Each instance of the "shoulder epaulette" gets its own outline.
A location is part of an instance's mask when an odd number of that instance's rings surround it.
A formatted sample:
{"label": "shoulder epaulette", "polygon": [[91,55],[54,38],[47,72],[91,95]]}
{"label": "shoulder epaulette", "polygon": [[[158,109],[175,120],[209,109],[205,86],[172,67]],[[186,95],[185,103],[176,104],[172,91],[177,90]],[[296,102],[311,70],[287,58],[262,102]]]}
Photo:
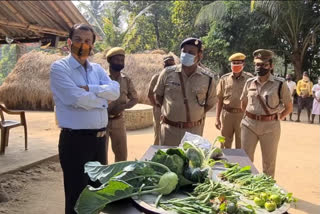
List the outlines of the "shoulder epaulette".
{"label": "shoulder epaulette", "polygon": [[173,66],[169,66],[163,69],[166,71],[175,71],[177,67],[176,65],[171,65]]}
{"label": "shoulder epaulette", "polygon": [[254,77],[254,75],[252,73],[248,72],[244,72],[245,75],[252,77]]}
{"label": "shoulder epaulette", "polygon": [[247,81],[247,82],[251,82],[251,81],[255,80],[256,77],[250,77],[252,78],[248,78]]}
{"label": "shoulder epaulette", "polygon": [[215,78],[215,76],[213,72],[207,68],[208,69],[201,67],[200,66],[201,70],[201,73],[211,78]]}
{"label": "shoulder epaulette", "polygon": [[231,75],[233,73],[231,72],[224,74],[219,78],[223,78]]}

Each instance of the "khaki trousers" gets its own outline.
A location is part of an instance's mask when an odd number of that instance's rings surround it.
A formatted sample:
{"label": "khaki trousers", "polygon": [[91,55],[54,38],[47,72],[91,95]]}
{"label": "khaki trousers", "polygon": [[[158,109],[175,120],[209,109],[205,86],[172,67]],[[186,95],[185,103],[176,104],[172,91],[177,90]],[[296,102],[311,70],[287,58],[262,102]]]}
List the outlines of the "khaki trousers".
{"label": "khaki trousers", "polygon": [[[254,159],[254,154],[258,140],[260,143],[262,155],[263,168],[263,172],[268,175],[274,177],[275,173],[276,160],[278,145],[280,137],[281,128],[280,127],[280,123],[278,120],[278,123],[275,123],[274,130],[271,132],[260,134],[258,134],[253,131],[245,125],[241,124],[241,137],[242,147],[245,151],[253,163]],[[263,122],[258,122],[261,123],[265,123]]]}
{"label": "khaki trousers", "polygon": [[160,141],[160,145],[173,146],[177,146],[180,144],[181,140],[186,132],[191,132],[189,133],[196,134],[202,136],[203,127],[202,125],[196,126],[192,128],[187,128],[185,129],[174,127],[164,123],[161,124]]}
{"label": "khaki trousers", "polygon": [[124,118],[122,115],[120,118],[114,119],[109,119],[106,132],[106,151],[107,161],[108,159],[108,146],[109,138],[110,136],[111,140],[112,149],[115,155],[115,162],[124,161],[128,160],[127,159],[127,140],[125,124]]}
{"label": "khaki trousers", "polygon": [[153,109],[153,115],[154,119],[153,123],[154,129],[154,145],[159,145],[160,143],[160,133],[161,127],[160,120],[161,112],[161,108],[156,106],[154,106]]}
{"label": "khaki trousers", "polygon": [[221,148],[231,148],[232,146],[233,139],[233,135],[235,135],[235,148],[240,150],[241,146],[241,121],[243,117],[243,113],[231,113],[223,109],[222,111],[221,118],[222,127],[221,128],[221,135],[225,137],[225,143],[221,144]]}

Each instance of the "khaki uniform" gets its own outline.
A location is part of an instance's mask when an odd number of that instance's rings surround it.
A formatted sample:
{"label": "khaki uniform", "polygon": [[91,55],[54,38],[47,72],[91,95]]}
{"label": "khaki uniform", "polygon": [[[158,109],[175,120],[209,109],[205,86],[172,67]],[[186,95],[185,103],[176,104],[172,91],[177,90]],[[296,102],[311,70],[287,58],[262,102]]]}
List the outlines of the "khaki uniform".
{"label": "khaki uniform", "polygon": [[[159,145],[160,139],[160,124],[161,108],[158,106],[153,106],[153,115],[154,119],[153,123],[154,129],[154,145]],[[160,74],[156,74],[152,76],[149,86],[149,90],[147,91],[154,91],[154,89],[156,85],[159,75]]]}
{"label": "khaki uniform", "polygon": [[[279,119],[267,121],[252,119],[246,114],[241,123],[241,139],[242,147],[246,152],[251,160],[254,161],[254,154],[257,143],[259,140],[261,146],[263,165],[263,172],[268,175],[274,177],[278,144],[280,137],[280,123]],[[267,115],[262,106],[257,96],[259,89],[261,98],[267,107],[271,115],[280,113],[281,103],[286,104],[292,102],[290,92],[286,83],[285,85],[284,79],[275,77],[271,73],[269,78],[265,83],[261,84],[257,77],[250,78],[246,83],[241,96],[240,100],[247,100],[247,104],[246,111],[257,116],[262,115]],[[279,95],[279,87],[280,89],[280,98]]]}
{"label": "khaki uniform", "polygon": [[246,72],[242,72],[240,76],[236,78],[232,72],[231,72],[222,76],[218,84],[217,89],[217,95],[218,99],[222,99],[223,105],[221,113],[221,125],[222,123],[221,131],[221,135],[225,137],[225,143],[221,144],[222,148],[231,148],[233,139],[233,135],[235,135],[235,147],[240,150],[241,146],[241,133],[240,124],[244,114],[241,109],[241,104],[240,97],[245,84],[247,80],[254,76],[251,74]]}
{"label": "khaki uniform", "polygon": [[[178,72],[182,72],[182,74],[186,95],[190,110],[190,121],[192,121],[192,127],[188,128],[181,128],[165,123],[164,118],[161,126],[160,145],[178,146],[186,131],[195,134],[202,135],[205,112],[204,102],[208,109],[214,107],[216,94],[214,80],[204,73],[203,69],[198,66],[196,71],[189,78],[182,70],[181,63],[180,65],[168,67],[161,72],[156,86],[154,92],[159,96],[163,96],[163,101],[161,111],[163,117],[175,123],[181,124],[187,122],[186,111]],[[210,89],[209,86],[209,82],[211,81]]]}
{"label": "khaki uniform", "polygon": [[[106,151],[108,155],[108,147],[109,135],[111,139],[112,149],[115,155],[115,162],[127,160],[127,138],[126,133],[125,122],[122,112],[118,115],[109,115],[109,121],[107,127],[107,131],[106,136],[107,140]],[[120,77],[116,80],[120,86],[120,97],[116,100],[110,103],[108,108],[110,111],[118,105],[126,104],[128,101],[128,99],[132,99],[137,98],[137,93],[132,82],[130,78],[128,78],[125,74],[121,73]],[[110,78],[114,80],[112,77],[110,74]]]}

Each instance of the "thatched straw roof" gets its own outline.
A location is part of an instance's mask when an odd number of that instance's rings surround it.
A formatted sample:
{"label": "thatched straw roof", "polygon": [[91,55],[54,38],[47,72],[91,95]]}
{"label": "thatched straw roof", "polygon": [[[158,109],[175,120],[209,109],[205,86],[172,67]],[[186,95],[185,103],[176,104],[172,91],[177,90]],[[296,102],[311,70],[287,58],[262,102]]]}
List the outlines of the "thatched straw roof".
{"label": "thatched straw roof", "polygon": [[[8,108],[13,109],[36,110],[53,110],[53,101],[49,83],[49,79],[50,65],[55,61],[64,57],[57,54],[49,54],[41,52],[33,51],[24,55],[20,58],[12,72],[8,76],[0,87],[0,102],[3,102]],[[163,66],[162,61],[164,54],[142,54],[130,54],[126,56],[126,64],[124,72],[132,79],[138,93],[140,103],[150,104],[147,98],[147,93],[148,85],[152,75],[162,70]],[[91,59],[91,61],[101,64],[107,71],[108,65],[103,53],[97,53]],[[179,59],[175,56],[176,60]]]}
{"label": "thatched straw roof", "polygon": [[3,83],[0,88],[0,101],[4,103],[8,108],[13,109],[38,110],[52,110],[53,106],[52,95],[49,86],[49,72],[51,63],[56,60],[57,60],[63,57],[55,53],[54,55],[41,52],[32,51],[22,56],[18,61],[14,69],[8,76]]}

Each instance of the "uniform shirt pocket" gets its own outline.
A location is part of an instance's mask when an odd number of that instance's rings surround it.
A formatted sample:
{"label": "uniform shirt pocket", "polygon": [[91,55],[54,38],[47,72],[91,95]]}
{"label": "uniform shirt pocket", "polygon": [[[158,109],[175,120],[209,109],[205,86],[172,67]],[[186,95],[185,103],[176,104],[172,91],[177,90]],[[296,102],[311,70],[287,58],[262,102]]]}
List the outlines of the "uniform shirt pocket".
{"label": "uniform shirt pocket", "polygon": [[199,88],[195,88],[194,92],[195,92],[196,99],[199,105],[201,105],[201,106],[205,104],[206,100],[207,90],[207,88],[201,87],[197,87]]}
{"label": "uniform shirt pocket", "polygon": [[277,92],[277,90],[272,90],[268,91],[264,97],[266,101],[267,106],[271,109],[274,109],[278,107],[280,103],[279,96]]}
{"label": "uniform shirt pocket", "polygon": [[256,88],[249,88],[248,91],[248,104],[249,106],[253,106],[255,105],[258,98],[257,97],[258,93]]}
{"label": "uniform shirt pocket", "polygon": [[179,97],[183,97],[181,90],[181,88],[180,83],[172,82],[168,82],[165,86],[165,97],[169,99],[167,100],[175,101]]}

